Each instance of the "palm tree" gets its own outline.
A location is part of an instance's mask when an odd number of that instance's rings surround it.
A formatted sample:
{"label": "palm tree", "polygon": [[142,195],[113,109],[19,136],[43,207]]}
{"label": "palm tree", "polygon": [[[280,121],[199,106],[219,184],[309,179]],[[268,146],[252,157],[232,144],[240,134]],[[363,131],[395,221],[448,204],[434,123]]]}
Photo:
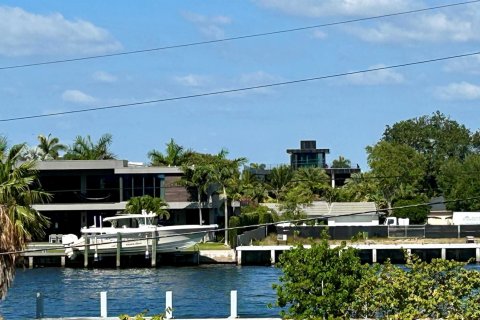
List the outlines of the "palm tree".
{"label": "palm tree", "polygon": [[268,178],[268,184],[269,188],[275,196],[278,203],[285,193],[289,184],[290,184],[293,178],[293,172],[289,165],[282,165],[281,166],[273,168],[269,174],[267,178]]}
{"label": "palm tree", "polygon": [[112,142],[112,135],[107,133],[101,136],[97,143],[93,143],[90,136],[88,135],[85,137],[77,136],[73,144],[64,156],[65,159],[70,160],[100,160],[115,159],[116,156],[109,150],[109,148]]}
{"label": "palm tree", "polygon": [[201,226],[203,222],[202,211],[202,206],[201,199],[202,195],[207,193],[209,187],[208,178],[209,173],[212,171],[211,165],[206,164],[194,165],[188,165],[184,164],[182,167],[183,175],[179,183],[181,185],[188,188],[194,188],[196,191],[197,199],[197,203],[199,218],[199,223]]}
{"label": "palm tree", "polygon": [[339,158],[334,160],[333,159],[332,166],[330,167],[335,168],[351,168],[351,162],[350,160],[343,157],[344,156],[339,156]]}
{"label": "palm tree", "polygon": [[302,167],[295,171],[293,179],[294,185],[311,191],[313,195],[319,197],[330,187],[329,183],[330,179],[328,175],[326,174],[324,169],[319,168],[315,167]]}
{"label": "palm tree", "polygon": [[58,159],[59,155],[59,151],[67,151],[67,146],[59,143],[59,139],[56,137],[51,137],[50,133],[47,137],[41,134],[37,137],[39,141],[38,148],[40,151],[41,156],[41,160]]}
{"label": "palm tree", "polygon": [[133,214],[140,214],[144,209],[147,213],[150,212],[155,213],[160,218],[164,218],[168,220],[170,218],[170,214],[167,209],[168,205],[163,199],[156,197],[155,198],[149,195],[143,195],[145,196],[133,197],[129,199],[126,205],[125,212]]}
{"label": "palm tree", "polygon": [[29,147],[26,145],[25,145],[21,153],[20,160],[26,161],[35,160],[40,160],[42,156],[40,149],[37,147]]}
{"label": "palm tree", "polygon": [[182,146],[178,145],[172,138],[169,143],[166,144],[166,150],[164,154],[157,150],[152,150],[148,152],[148,157],[150,158],[152,166],[180,166],[184,164],[187,159],[188,155],[192,153],[193,151],[189,149],[185,150]]}
{"label": "palm tree", "polygon": [[227,189],[230,185],[235,184],[236,179],[239,175],[239,167],[248,160],[245,158],[239,158],[232,160],[225,159],[229,152],[225,149],[222,149],[214,158],[213,167],[211,172],[209,176],[209,180],[210,184],[215,184],[219,185],[223,195],[224,205],[225,229],[225,245],[228,245],[228,196]]}
{"label": "palm tree", "polygon": [[45,235],[44,229],[48,224],[48,220],[34,209],[30,206],[35,203],[41,203],[50,199],[50,194],[44,192],[39,189],[39,185],[35,168],[36,163],[32,161],[19,162],[22,150],[26,144],[17,144],[8,149],[5,137],[0,137],[0,252],[9,253],[0,255],[0,298],[4,298],[13,280],[15,268],[16,252],[23,250],[26,246],[27,241],[36,238],[41,238]]}

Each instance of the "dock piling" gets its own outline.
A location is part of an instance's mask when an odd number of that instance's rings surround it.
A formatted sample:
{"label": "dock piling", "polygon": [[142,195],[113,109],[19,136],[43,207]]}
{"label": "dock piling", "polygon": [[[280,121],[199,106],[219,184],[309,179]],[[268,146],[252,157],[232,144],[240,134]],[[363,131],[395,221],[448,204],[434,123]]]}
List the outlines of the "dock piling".
{"label": "dock piling", "polygon": [[152,267],[156,267],[157,248],[157,242],[156,231],[153,231],[152,234],[152,250],[151,265]]}
{"label": "dock piling", "polygon": [[107,292],[105,291],[101,292],[100,293],[100,317],[105,318],[107,318]]}
{"label": "dock piling", "polygon": [[89,243],[89,237],[87,236],[85,236],[85,240],[84,253],[84,267],[87,268],[88,266],[88,259]]}
{"label": "dock piling", "polygon": [[39,292],[37,292],[36,297],[36,319],[40,319],[44,317],[44,303],[43,294]]}
{"label": "dock piling", "polygon": [[230,317],[228,318],[238,318],[237,298],[237,291],[235,290],[231,290],[231,294],[230,298],[231,302],[230,307]]}
{"label": "dock piling", "polygon": [[122,238],[121,233],[117,233],[117,243],[116,260],[116,267],[119,268],[120,268],[121,264],[121,256]]}
{"label": "dock piling", "polygon": [[166,303],[165,318],[168,319],[172,319],[173,317],[173,300],[172,291],[166,291]]}

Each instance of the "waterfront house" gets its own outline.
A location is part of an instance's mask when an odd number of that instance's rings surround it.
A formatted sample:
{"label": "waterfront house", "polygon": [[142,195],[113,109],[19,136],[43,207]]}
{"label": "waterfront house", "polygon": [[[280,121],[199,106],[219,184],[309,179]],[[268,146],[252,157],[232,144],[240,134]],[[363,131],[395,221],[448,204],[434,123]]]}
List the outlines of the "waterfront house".
{"label": "waterfront house", "polygon": [[[78,234],[81,227],[99,224],[101,217],[111,216],[125,209],[126,204],[129,199],[136,196],[149,195],[162,198],[169,204],[170,219],[161,224],[199,224],[198,205],[195,194],[178,184],[183,174],[182,169],[175,167],[157,167],[147,166],[140,163],[132,163],[125,160],[49,160],[37,162],[37,167],[42,188],[53,195],[52,202],[43,204],[37,204],[33,207],[50,219],[51,223],[46,235],[53,235],[73,233]],[[201,202],[203,224],[209,224],[214,223],[223,224],[223,211],[221,199],[215,194]],[[50,237],[50,239],[57,239],[61,237]]]}

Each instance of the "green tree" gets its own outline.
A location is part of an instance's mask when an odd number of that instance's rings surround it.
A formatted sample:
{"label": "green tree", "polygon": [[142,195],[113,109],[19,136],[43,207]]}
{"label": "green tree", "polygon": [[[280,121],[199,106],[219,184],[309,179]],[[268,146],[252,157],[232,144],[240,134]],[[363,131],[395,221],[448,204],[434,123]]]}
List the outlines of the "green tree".
{"label": "green tree", "polygon": [[33,161],[40,160],[42,156],[42,154],[39,148],[37,147],[29,147],[26,145],[25,145],[21,152],[21,154],[19,160],[24,161]]}
{"label": "green tree", "polygon": [[112,143],[112,134],[103,134],[95,144],[89,135],[85,137],[77,136],[74,142],[70,148],[69,148],[64,156],[64,159],[69,160],[100,160],[115,159],[115,155],[109,150],[110,146]]}
{"label": "green tree", "polygon": [[[24,144],[18,144],[8,148],[6,139],[0,136],[0,252],[14,252],[25,249],[27,242],[32,239],[42,239],[44,235],[44,229],[48,224],[48,220],[38,212],[32,208],[32,204],[37,203],[42,203],[50,199],[50,195],[44,192],[40,189],[35,168],[36,163],[32,161],[19,162]],[[4,298],[13,281],[17,254],[0,254],[0,298]]]}
{"label": "green tree", "polygon": [[480,318],[480,306],[478,302],[480,298],[480,271],[466,269],[464,263],[439,259],[434,259],[429,263],[422,261],[414,256],[410,256],[405,266],[407,269],[392,265],[388,261],[383,265],[376,265],[365,274],[356,292],[354,301],[351,305],[350,318],[402,319],[461,319],[472,320]]}
{"label": "green tree", "polygon": [[342,196],[343,201],[360,202],[375,202],[378,208],[384,208],[387,206],[384,199],[381,194],[378,183],[379,179],[377,179],[370,171],[365,173],[354,173],[345,181],[345,185],[340,188]]}
{"label": "green tree", "polygon": [[425,160],[424,156],[413,149],[413,148],[406,145],[382,141],[373,146],[369,146],[366,148],[368,155],[368,163],[371,169],[371,173],[378,179],[378,187],[387,205],[387,209],[391,209],[393,201],[398,197],[398,193],[402,185],[409,185],[415,188],[419,187],[422,180],[425,174]]}
{"label": "green tree", "polygon": [[429,211],[429,207],[425,205],[417,206],[417,205],[426,203],[428,199],[424,196],[419,195],[409,199],[401,199],[394,202],[395,209],[393,215],[400,218],[409,218],[411,224],[425,224]]}
{"label": "green tree", "polygon": [[320,199],[322,195],[324,195],[325,190],[330,187],[330,180],[329,176],[325,172],[325,170],[320,168],[314,167],[302,167],[295,171],[292,179],[291,184],[295,187],[302,188],[308,190],[313,194],[316,199],[314,200]]}
{"label": "green tree", "polygon": [[[447,200],[454,200],[479,197],[480,191],[480,175],[477,173],[480,172],[480,155],[474,154],[468,156],[461,162],[454,159],[451,159],[445,162],[440,171],[439,180],[439,185]],[[480,199],[471,199],[467,201],[457,201],[447,203],[448,208],[457,211],[476,211],[480,210]]]}
{"label": "green tree", "polygon": [[151,212],[156,214],[160,218],[164,218],[168,220],[170,218],[170,214],[168,210],[167,211],[168,205],[163,199],[157,197],[153,197],[149,195],[143,195],[145,196],[133,197],[129,199],[126,205],[125,212],[132,214],[140,214],[144,209],[147,213]]}
{"label": "green tree", "polygon": [[223,197],[224,205],[225,229],[225,245],[228,245],[228,205],[229,195],[227,192],[228,189],[232,190],[231,186],[234,186],[238,180],[239,172],[239,167],[247,161],[246,158],[238,158],[231,160],[227,159],[226,157],[228,153],[224,148],[214,157],[212,164],[212,170],[209,176],[209,183],[214,185],[218,185]]}
{"label": "green tree", "polygon": [[282,254],[279,259],[279,265],[283,271],[280,277],[280,284],[273,285],[277,293],[277,305],[287,309],[282,311],[282,317],[297,319],[322,319],[344,316],[350,305],[354,300],[355,292],[358,287],[367,267],[362,266],[356,250],[345,246],[345,244],[331,248],[326,237],[320,243],[312,245],[311,249],[299,246]]}
{"label": "green tree", "polygon": [[38,147],[40,154],[40,160],[44,160],[57,159],[59,158],[59,151],[65,151],[69,148],[65,145],[60,143],[58,137],[52,137],[50,133],[47,137],[41,134],[37,137],[39,142]]}
{"label": "green tree", "polygon": [[334,160],[333,161],[331,167],[334,168],[351,168],[351,162],[350,160],[343,157],[344,156],[339,156],[339,158]]}
{"label": "green tree", "polygon": [[187,161],[188,157],[193,151],[189,149],[186,150],[181,146],[176,143],[173,138],[166,144],[165,154],[157,150],[151,150],[148,154],[149,159],[150,157],[151,165],[156,166],[181,166]]}
{"label": "green tree", "polygon": [[429,197],[438,191],[437,177],[441,167],[447,159],[455,159],[460,161],[470,154],[479,151],[480,139],[480,132],[473,133],[464,126],[437,111],[430,116],[422,116],[417,118],[401,121],[391,126],[387,126],[382,139],[384,141],[392,143],[406,145],[412,148],[425,157],[426,163],[426,173],[423,180],[424,188],[429,191]]}
{"label": "green tree", "polygon": [[261,181],[247,168],[243,170],[239,180],[236,186],[238,188],[237,192],[238,192],[242,200],[252,201],[256,204],[263,202],[266,197],[268,197],[268,192],[266,184]]}
{"label": "green tree", "polygon": [[209,187],[209,183],[208,176],[212,169],[210,165],[204,163],[196,164],[183,164],[182,167],[183,174],[178,184],[190,189],[191,188],[195,190],[199,217],[199,225],[203,224],[202,209],[202,195],[206,195]]}
{"label": "green tree", "polygon": [[267,184],[269,189],[273,194],[277,202],[281,201],[288,188],[288,187],[291,182],[293,178],[293,172],[290,166],[284,165],[276,167],[271,170],[267,177]]}

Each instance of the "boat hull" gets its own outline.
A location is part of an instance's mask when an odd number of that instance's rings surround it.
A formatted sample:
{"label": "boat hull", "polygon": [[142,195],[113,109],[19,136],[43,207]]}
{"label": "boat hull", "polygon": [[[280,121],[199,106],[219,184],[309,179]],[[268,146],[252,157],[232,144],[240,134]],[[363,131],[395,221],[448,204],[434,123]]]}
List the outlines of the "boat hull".
{"label": "boat hull", "polygon": [[[150,254],[156,251],[156,253],[165,253],[181,251],[190,248],[203,239],[207,233],[216,229],[217,225],[195,226],[183,226],[161,227],[156,230],[138,232],[130,232],[126,231],[120,232],[110,232],[102,234],[86,234],[76,241],[67,246],[66,253],[69,258],[73,259],[79,254],[83,255],[86,253],[90,256],[113,256],[118,254],[118,243],[120,246],[120,254],[125,255]],[[86,240],[88,240],[87,250],[85,247]]]}

